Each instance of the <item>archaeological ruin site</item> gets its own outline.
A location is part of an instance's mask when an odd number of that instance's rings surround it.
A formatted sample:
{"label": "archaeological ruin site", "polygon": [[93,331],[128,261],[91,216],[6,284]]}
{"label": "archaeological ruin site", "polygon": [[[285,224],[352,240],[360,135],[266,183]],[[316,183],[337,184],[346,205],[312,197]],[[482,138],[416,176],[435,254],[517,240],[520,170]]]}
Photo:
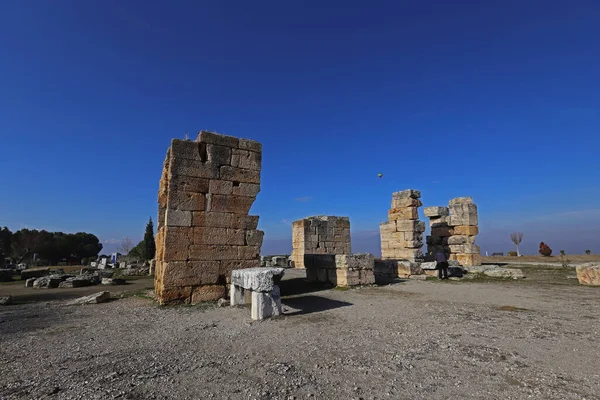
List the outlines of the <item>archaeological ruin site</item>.
{"label": "archaeological ruin site", "polygon": [[[155,282],[155,292],[161,304],[192,304],[226,298],[231,281],[232,271],[260,267],[260,253],[264,232],[257,230],[258,216],[247,215],[260,190],[262,146],[256,141],[202,131],[195,140],[173,140],[165,158],[158,196],[159,209]],[[450,200],[447,207],[429,206],[424,208],[425,216],[429,218],[431,234],[425,238],[427,252],[423,254],[425,222],[419,220],[419,207],[423,206],[419,190],[409,189],[393,193],[387,220],[380,225],[381,243],[381,260],[370,254],[353,254],[351,250],[350,218],[340,216],[312,216],[292,222],[292,252],[289,263],[292,268],[305,269],[308,282],[328,283],[343,287],[373,284],[383,279],[404,278],[431,275],[435,267],[431,255],[439,251],[446,252],[453,267],[474,267],[480,265],[480,251],[474,240],[478,232],[477,207],[469,196]]]}

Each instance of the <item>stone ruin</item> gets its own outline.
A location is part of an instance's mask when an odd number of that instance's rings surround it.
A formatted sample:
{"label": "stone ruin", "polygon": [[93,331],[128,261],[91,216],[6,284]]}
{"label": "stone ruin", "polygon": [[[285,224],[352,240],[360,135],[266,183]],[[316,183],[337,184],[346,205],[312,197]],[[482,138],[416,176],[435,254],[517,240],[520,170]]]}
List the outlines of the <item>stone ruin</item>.
{"label": "stone ruin", "polygon": [[306,268],[307,280],[312,282],[330,283],[337,286],[351,286],[375,283],[373,271],[374,256],[370,254],[351,254],[350,222],[348,217],[328,216],[313,216],[292,222],[293,251],[291,257],[291,263],[294,268]]}
{"label": "stone ruin", "polygon": [[224,298],[232,270],[259,267],[263,232],[257,229],[259,217],[247,215],[260,190],[260,179],[262,148],[260,142],[202,131],[195,141],[173,139],[166,155],[158,196],[159,203],[156,245],[155,291],[160,304],[182,303],[191,304]]}
{"label": "stone ruin", "polygon": [[414,261],[423,256],[421,251],[423,236],[425,229],[424,223],[419,221],[418,208],[423,205],[419,199],[421,196],[420,191],[410,189],[393,193],[391,208],[388,212],[388,221],[380,224],[381,247],[382,259],[401,259],[410,261]]}
{"label": "stone ruin", "polygon": [[480,247],[475,244],[475,239],[478,232],[478,216],[477,205],[473,201],[471,197],[460,197],[450,200],[448,207],[424,207],[425,216],[430,219],[431,235],[426,238],[428,253],[434,254],[439,251],[443,251],[450,254],[449,259],[457,261],[464,266],[476,266],[481,265]]}

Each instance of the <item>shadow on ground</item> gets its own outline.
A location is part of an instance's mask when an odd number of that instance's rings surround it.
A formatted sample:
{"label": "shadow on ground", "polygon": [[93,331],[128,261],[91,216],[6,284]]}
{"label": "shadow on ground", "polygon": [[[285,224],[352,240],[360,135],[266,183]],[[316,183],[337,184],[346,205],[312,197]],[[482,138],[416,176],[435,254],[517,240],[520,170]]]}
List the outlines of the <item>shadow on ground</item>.
{"label": "shadow on ground", "polygon": [[352,305],[352,303],[330,299],[323,297],[311,295],[282,299],[282,305],[295,309],[292,311],[284,313],[287,315],[299,315],[320,312]]}
{"label": "shadow on ground", "polygon": [[284,279],[279,284],[282,296],[290,296],[321,291],[326,290],[332,289],[334,285],[315,282],[316,283],[309,283],[303,276],[298,278]]}

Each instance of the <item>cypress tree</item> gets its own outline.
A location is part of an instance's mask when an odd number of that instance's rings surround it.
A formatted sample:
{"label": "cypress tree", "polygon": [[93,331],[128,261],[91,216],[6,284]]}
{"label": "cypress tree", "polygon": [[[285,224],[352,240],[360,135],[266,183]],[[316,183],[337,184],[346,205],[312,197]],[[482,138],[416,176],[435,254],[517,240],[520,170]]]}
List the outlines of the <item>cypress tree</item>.
{"label": "cypress tree", "polygon": [[147,260],[154,259],[156,250],[156,246],[154,236],[153,224],[151,216],[148,223],[147,222],[143,243],[144,243],[145,257]]}

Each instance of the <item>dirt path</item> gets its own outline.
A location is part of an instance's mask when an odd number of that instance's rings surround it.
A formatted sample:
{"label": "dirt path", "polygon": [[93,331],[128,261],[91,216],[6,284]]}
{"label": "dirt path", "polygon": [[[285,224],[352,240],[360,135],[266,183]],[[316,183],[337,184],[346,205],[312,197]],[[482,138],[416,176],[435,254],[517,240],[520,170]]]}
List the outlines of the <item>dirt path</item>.
{"label": "dirt path", "polygon": [[600,289],[540,281],[520,282],[447,282],[409,281],[386,286],[348,290],[321,290],[302,282],[303,271],[289,271],[282,287],[286,316],[261,322],[251,322],[248,307],[218,308],[214,304],[186,307],[157,307],[151,300],[133,297],[93,306],[64,306],[62,300],[0,308],[0,399],[42,398],[65,399],[291,399],[443,399],[454,398],[492,399],[597,399],[600,392],[600,310]]}

